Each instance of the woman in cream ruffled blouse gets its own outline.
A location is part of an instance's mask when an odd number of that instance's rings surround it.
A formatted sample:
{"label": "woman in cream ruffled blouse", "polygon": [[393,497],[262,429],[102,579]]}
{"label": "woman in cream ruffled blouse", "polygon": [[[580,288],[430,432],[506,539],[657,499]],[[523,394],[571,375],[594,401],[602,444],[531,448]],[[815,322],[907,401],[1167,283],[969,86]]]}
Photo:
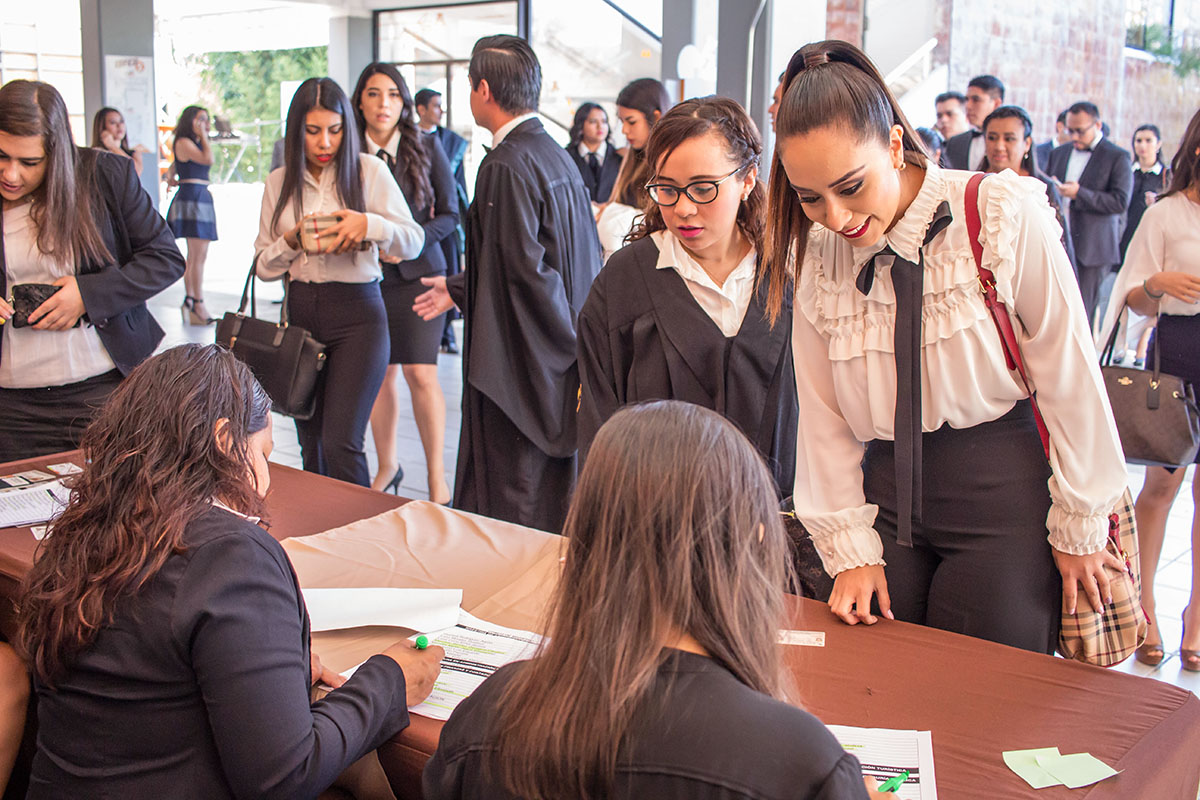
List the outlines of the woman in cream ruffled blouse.
{"label": "woman in cream ruffled blouse", "polygon": [[807,45],[792,58],[777,122],[778,142],[770,192],[771,289],[780,297],[790,253],[798,257],[793,339],[800,412],[795,491],[795,507],[835,583],[829,606],[847,623],[874,623],[877,613],[1042,652],[1053,652],[1062,608],[1073,610],[1078,590],[1098,603],[1110,593],[1102,565],[1121,567],[1105,548],[1109,514],[1126,488],[1123,457],[1092,347],[1079,293],[1041,183],[1007,171],[984,180],[979,193],[984,265],[994,271],[1000,299],[1011,312],[1021,351],[1050,434],[1050,464],[1041,447],[1025,385],[1006,365],[1000,337],[984,303],[967,231],[964,199],[969,173],[943,170],[929,161],[873,64],[858,50],[842,41]]}

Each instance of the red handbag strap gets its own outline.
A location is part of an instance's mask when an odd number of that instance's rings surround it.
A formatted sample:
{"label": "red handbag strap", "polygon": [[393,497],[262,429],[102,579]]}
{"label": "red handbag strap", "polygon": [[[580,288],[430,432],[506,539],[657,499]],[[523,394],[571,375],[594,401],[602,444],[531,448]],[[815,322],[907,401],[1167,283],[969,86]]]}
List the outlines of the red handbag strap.
{"label": "red handbag strap", "polygon": [[968,181],[965,197],[966,222],[971,246],[979,277],[981,291],[1002,343],[1008,368],[1017,372],[1030,395],[1036,424],[1047,459],[1049,459],[1049,435],[1025,369],[1010,314],[998,297],[994,273],[983,265],[983,252],[980,236],[982,226],[978,203],[978,189],[986,174],[975,172]]}

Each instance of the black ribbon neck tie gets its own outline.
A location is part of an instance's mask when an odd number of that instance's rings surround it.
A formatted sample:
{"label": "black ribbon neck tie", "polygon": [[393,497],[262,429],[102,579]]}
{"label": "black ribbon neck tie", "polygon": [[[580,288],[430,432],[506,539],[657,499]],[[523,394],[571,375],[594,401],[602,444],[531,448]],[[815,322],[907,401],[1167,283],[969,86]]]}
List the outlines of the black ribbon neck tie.
{"label": "black ribbon neck tie", "polygon": [[394,171],[395,165],[395,160],[387,150],[383,148],[379,148],[376,155],[383,160],[388,166],[389,170]]}
{"label": "black ribbon neck tie", "polygon": [[896,301],[896,315],[894,335],[894,355],[896,370],[896,393],[894,419],[894,462],[897,492],[897,541],[901,546],[912,547],[912,526],[921,522],[923,497],[921,363],[924,256],[923,248],[948,226],[952,220],[949,203],[944,201],[938,207],[926,233],[916,263],[899,256],[891,246],[887,246],[868,261],[856,276],[856,288],[865,295],[870,292],[875,279],[876,261],[881,258],[891,258],[891,275]]}

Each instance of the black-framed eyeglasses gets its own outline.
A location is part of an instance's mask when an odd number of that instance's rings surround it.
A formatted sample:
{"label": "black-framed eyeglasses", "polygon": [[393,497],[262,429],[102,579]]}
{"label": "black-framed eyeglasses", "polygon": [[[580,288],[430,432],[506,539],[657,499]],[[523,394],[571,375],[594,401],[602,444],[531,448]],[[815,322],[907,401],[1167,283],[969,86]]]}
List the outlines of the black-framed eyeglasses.
{"label": "black-framed eyeglasses", "polygon": [[743,164],[719,179],[695,181],[681,187],[668,184],[648,184],[644,187],[658,206],[671,207],[676,205],[681,195],[685,195],[694,203],[698,205],[709,204],[717,198],[720,184],[745,168]]}

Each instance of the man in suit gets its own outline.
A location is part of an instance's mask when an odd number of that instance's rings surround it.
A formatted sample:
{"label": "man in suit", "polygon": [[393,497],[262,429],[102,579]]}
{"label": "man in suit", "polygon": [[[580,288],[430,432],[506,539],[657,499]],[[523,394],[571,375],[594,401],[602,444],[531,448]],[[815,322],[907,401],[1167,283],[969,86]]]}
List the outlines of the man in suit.
{"label": "man in suit", "polygon": [[[443,110],[441,93],[429,88],[421,88],[414,97],[414,104],[418,117],[418,129],[424,134],[432,137],[437,141],[448,160],[455,181],[459,208],[455,211],[462,220],[470,203],[466,185],[464,162],[468,144],[464,138],[441,125]],[[464,240],[463,227],[459,224],[455,234],[442,240],[441,245],[449,276],[460,272],[460,257]],[[455,336],[451,323],[459,316],[452,309],[446,316],[441,345],[442,351],[453,354],[458,352]]]}
{"label": "man in suit", "polygon": [[1067,220],[1075,250],[1075,268],[1089,324],[1093,322],[1101,281],[1121,262],[1119,243],[1132,189],[1131,154],[1104,137],[1098,108],[1091,102],[1077,102],[1066,111],[1066,128],[1071,142],[1053,149],[1049,161],[1049,175],[1055,180],[1066,203]]}
{"label": "man in suit", "polygon": [[1036,145],[1035,150],[1035,160],[1038,167],[1043,173],[1048,173],[1050,154],[1055,147],[1068,143],[1070,139],[1066,129],[1066,119],[1067,113],[1064,109],[1059,115],[1055,124],[1056,133],[1054,138]]}
{"label": "man in suit", "polygon": [[560,531],[574,480],[580,382],[576,360],[576,320],[601,265],[601,251],[583,179],[567,152],[548,135],[536,113],[541,87],[541,66],[528,44],[517,36],[486,36],[475,43],[469,68],[471,109],[477,123],[493,133],[493,146],[480,165],[467,222],[467,264],[464,272],[451,278],[423,278],[431,290],[418,297],[413,309],[427,319],[456,303],[465,317],[463,405],[453,507],[549,531]]}
{"label": "man in suit", "polygon": [[969,131],[970,127],[966,117],[966,96],[956,91],[950,91],[939,94],[935,99],[936,122],[935,127],[944,142],[953,137]]}
{"label": "man in suit", "polygon": [[989,114],[1004,103],[1005,85],[994,76],[985,74],[972,78],[968,85],[965,105],[967,121],[972,126],[970,130],[952,137],[946,141],[942,155],[942,166],[962,170],[978,170],[985,152],[985,141],[982,131],[982,125]]}

